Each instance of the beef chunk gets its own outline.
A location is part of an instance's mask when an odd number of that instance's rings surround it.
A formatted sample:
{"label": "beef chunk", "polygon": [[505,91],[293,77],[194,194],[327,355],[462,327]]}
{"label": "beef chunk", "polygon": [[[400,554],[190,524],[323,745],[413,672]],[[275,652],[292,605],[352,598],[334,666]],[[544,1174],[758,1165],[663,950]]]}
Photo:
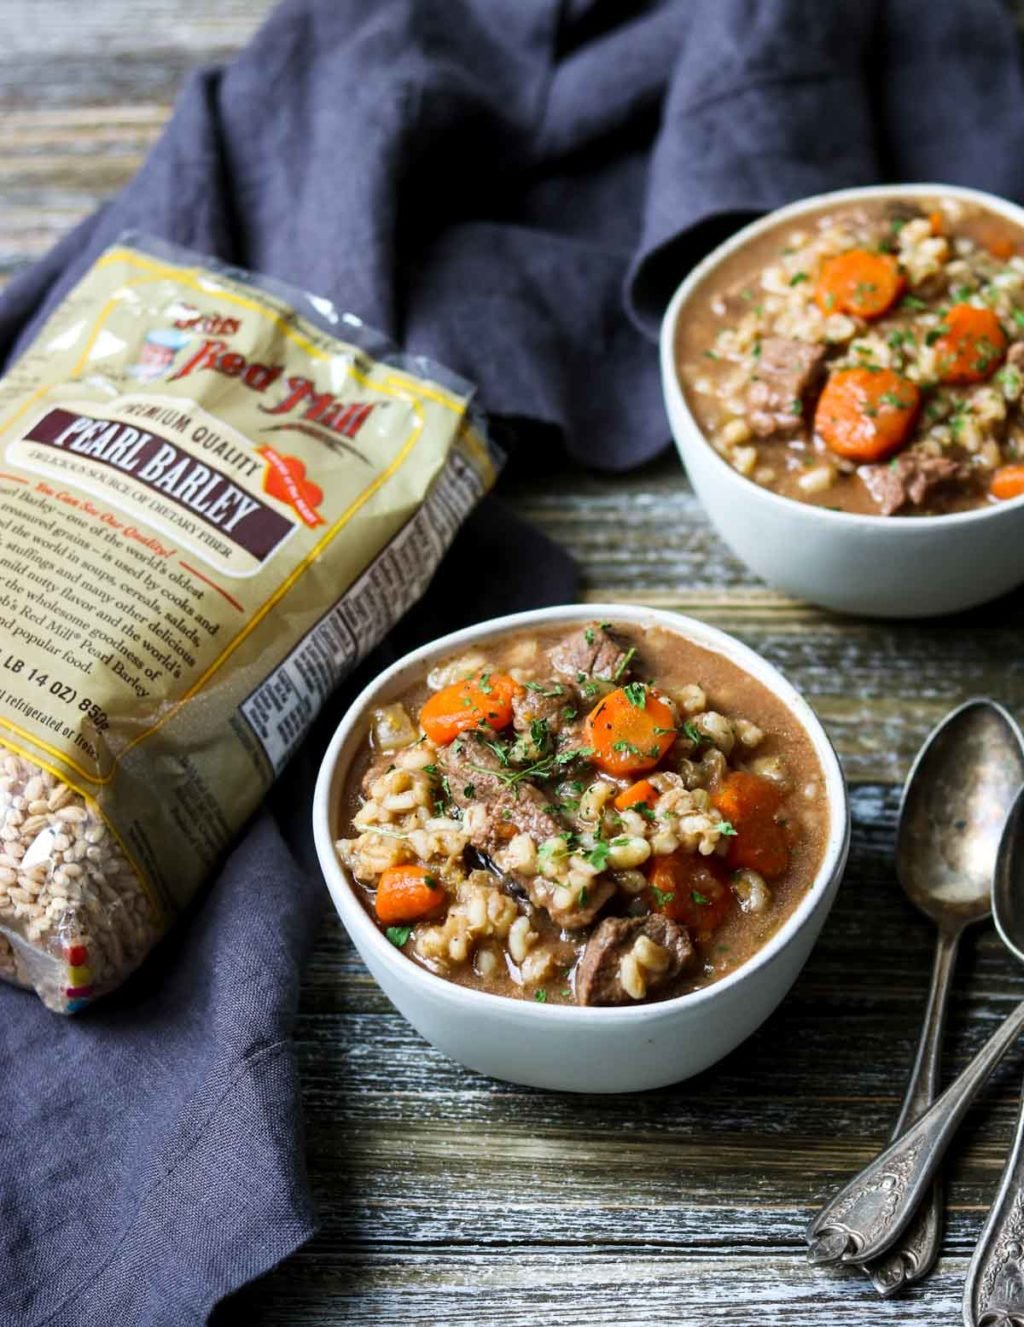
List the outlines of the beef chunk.
{"label": "beef chunk", "polygon": [[594,679],[625,681],[629,675],[627,653],[609,630],[595,622],[587,625],[571,634],[550,651],[551,664],[558,673],[575,681]]}
{"label": "beef chunk", "polygon": [[634,998],[623,985],[620,975],[621,963],[631,952],[641,934],[669,953],[668,964],[662,972],[646,971],[648,994],[676,978],[690,962],[694,951],[687,929],[658,913],[639,918],[607,918],[599,924],[588,942],[577,970],[576,983],[577,1003],[587,1005],[616,1005],[632,1002]]}
{"label": "beef chunk", "polygon": [[499,775],[505,769],[499,758],[482,740],[467,734],[440,751],[439,760],[448,780],[452,800],[463,812],[472,805],[482,805],[487,813],[480,827],[473,827],[470,838],[474,846],[490,855],[521,831],[527,833],[538,843],[561,832],[561,827],[550,813],[544,810],[549,800],[540,790],[526,779],[509,786]]}
{"label": "beef chunk", "polygon": [[747,422],[756,434],[766,437],[778,432],[790,432],[802,423],[805,396],[821,375],[825,352],[823,347],[788,338],[768,337],[761,342],[761,352],[755,375],[747,391]]}
{"label": "beef chunk", "polygon": [[921,507],[932,495],[936,489],[965,478],[968,474],[966,467],[951,458],[930,456],[919,452],[907,451],[888,464],[859,467],[858,473],[883,515],[892,514],[908,506]]}
{"label": "beef chunk", "polygon": [[556,737],[567,722],[565,712],[567,708],[574,709],[577,704],[577,694],[574,688],[563,679],[546,679],[536,685],[536,689],[528,688],[513,698],[513,725],[517,732],[529,734],[533,723],[541,721],[546,724],[548,733]]}
{"label": "beef chunk", "polygon": [[905,224],[924,218],[927,214],[919,207],[911,203],[897,200],[887,204],[883,210],[878,238],[879,242],[883,242],[887,239],[894,239]]}

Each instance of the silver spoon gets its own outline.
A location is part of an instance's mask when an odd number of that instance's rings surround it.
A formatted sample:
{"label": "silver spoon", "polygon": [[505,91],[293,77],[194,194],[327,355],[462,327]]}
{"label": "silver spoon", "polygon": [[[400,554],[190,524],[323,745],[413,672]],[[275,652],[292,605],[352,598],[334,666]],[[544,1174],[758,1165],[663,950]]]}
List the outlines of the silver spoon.
{"label": "silver spoon", "polygon": [[[966,1327],[1024,1327],[1024,1101],[1022,1097],[1014,1141],[994,1201],[968,1269],[963,1302],[963,1316]],[[1024,789],[1009,815],[999,854],[993,894],[996,927],[1007,948],[1024,964]]]}
{"label": "silver spoon", "polygon": [[[921,1035],[900,1113],[891,1136],[895,1140],[931,1103],[936,1095],[947,1005],[960,937],[965,927],[990,916],[993,843],[986,824],[982,834],[963,834],[955,845],[956,873],[932,827],[945,824],[951,799],[964,800],[963,767],[969,770],[968,780],[981,784],[983,797],[991,780],[989,754],[992,722],[1000,725],[996,742],[1012,751],[1017,742],[1012,723],[1002,723],[1002,712],[987,702],[974,700],[953,711],[931,732],[910,770],[900,810],[896,860],[898,878],[909,899],[934,922],[938,930],[931,983]],[[942,1185],[938,1178],[896,1245],[882,1258],[864,1267],[881,1296],[888,1298],[928,1274],[938,1254],[942,1236]]]}
{"label": "silver spoon", "polygon": [[[1006,815],[1024,779],[1024,739],[1015,721],[995,702],[980,700],[967,703],[950,717],[947,734],[935,737],[935,790],[908,824],[908,847],[915,840],[921,860],[918,882],[933,874],[927,893],[956,910],[978,895],[980,878],[988,889],[994,875],[998,846]],[[810,1257],[815,1264],[870,1264],[891,1250],[910,1223],[935,1174],[953,1133],[980,1087],[1024,1027],[1023,1003],[942,1096],[821,1210],[809,1228]]]}

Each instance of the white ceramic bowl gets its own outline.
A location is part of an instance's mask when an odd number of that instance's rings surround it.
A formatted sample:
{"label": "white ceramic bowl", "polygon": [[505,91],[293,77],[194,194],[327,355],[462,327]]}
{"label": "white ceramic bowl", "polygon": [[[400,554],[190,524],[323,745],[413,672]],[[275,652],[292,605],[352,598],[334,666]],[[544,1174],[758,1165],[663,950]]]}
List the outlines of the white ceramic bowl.
{"label": "white ceramic bowl", "polygon": [[[683,1079],[708,1067],[738,1045],[772,1012],[798,975],[829,911],[846,861],[849,833],[848,805],[842,770],[825,732],[800,694],[769,664],[737,640],[694,619],[663,611],[606,604],[558,607],[499,618],[450,635],[413,652],[386,670],[358,697],[335,734],[324,757],[314,797],[313,824],[320,865],[340,917],[366,965],[395,1006],[428,1041],[468,1067],[491,1076],[531,1086],[581,1092],[617,1092],[653,1088]],[[370,710],[390,701],[439,660],[509,631],[596,620],[665,627],[728,658],[778,695],[807,731],[824,772],[830,811],[828,838],[822,864],[810,890],[769,942],[745,964],[710,987],[658,1003],[623,1008],[546,1005],[476,992],[431,974],[392,946],[363,908],[336,853],[342,793],[351,764],[367,739]]]}
{"label": "white ceramic bowl", "polygon": [[1023,227],[1024,208],[983,192],[936,183],[849,189],[815,196],[778,210],[739,231],[702,261],[678,288],[666,312],[661,329],[661,377],[671,430],[690,479],[718,534],[759,577],[789,594],[843,612],[889,617],[916,617],[953,612],[990,600],[1024,582],[1024,497],[969,512],[924,517],[855,515],[806,504],[779,495],[739,475],[706,441],[688,406],[675,367],[676,329],[699,285],[732,253],[782,220],[796,222],[808,212],[861,199],[899,199],[943,195],[979,204]]}

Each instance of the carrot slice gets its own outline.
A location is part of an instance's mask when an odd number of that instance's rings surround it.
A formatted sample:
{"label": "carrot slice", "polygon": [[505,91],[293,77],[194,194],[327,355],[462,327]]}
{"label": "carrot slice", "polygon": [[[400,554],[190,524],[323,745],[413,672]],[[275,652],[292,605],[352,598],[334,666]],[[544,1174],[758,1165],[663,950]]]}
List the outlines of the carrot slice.
{"label": "carrot slice", "polygon": [[990,485],[990,492],[996,499],[1007,500],[1024,495],[1024,464],[1011,464],[999,468],[994,472]]}
{"label": "carrot slice", "polygon": [[658,912],[688,927],[696,941],[706,940],[722,923],[733,905],[733,895],[726,881],[724,869],[717,860],[678,850],[671,854],[654,858],[649,875],[648,903],[652,911]]}
{"label": "carrot slice", "polygon": [[981,381],[990,376],[1000,365],[1005,355],[1007,338],[996,315],[992,310],[963,303],[952,306],[944,317],[940,335],[934,342],[937,375],[941,381],[948,383],[969,383]]}
{"label": "carrot slice", "polygon": [[611,692],[599,702],[586,718],[584,728],[584,744],[594,750],[594,762],[606,772],[619,777],[654,769],[676,739],[675,721],[672,712],[656,692],[642,683],[633,683]]}
{"label": "carrot slice", "polygon": [[430,740],[438,745],[447,745],[461,732],[474,727],[486,726],[498,731],[511,724],[513,717],[512,699],[523,693],[524,688],[510,676],[504,673],[482,671],[466,679],[448,686],[433,694],[420,711],[420,723]]}
{"label": "carrot slice", "polygon": [[929,214],[929,224],[932,235],[937,236],[942,235],[944,230],[944,217],[942,211],[937,209],[933,211]]}
{"label": "carrot slice", "polygon": [[736,771],[728,775],[712,798],[713,804],[734,833],[730,836],[725,861],[729,869],[750,868],[769,878],[783,874],[789,865],[790,849],[786,828],[775,819],[784,797],[782,790],[770,780],[744,771]]}
{"label": "carrot slice", "polygon": [[618,810],[623,811],[643,805],[653,808],[658,796],[657,791],[648,780],[644,779],[633,784],[618,794],[614,799],[614,805]]}
{"label": "carrot slice", "polygon": [[437,913],[448,899],[445,890],[427,868],[419,865],[402,865],[385,869],[379,877],[375,899],[375,909],[378,919],[386,925],[414,922]]}
{"label": "carrot slice", "polygon": [[868,319],[878,318],[889,310],[906,287],[896,260],[892,255],[875,253],[864,249],[851,249],[823,261],[815,292],[816,302],[824,313],[845,313]]}
{"label": "carrot slice", "polygon": [[814,422],[815,429],[831,450],[839,455],[860,462],[872,462],[885,459],[902,446],[911,432],[920,402],[920,392],[913,382],[888,369],[849,368],[836,371],[829,378],[817,404]]}

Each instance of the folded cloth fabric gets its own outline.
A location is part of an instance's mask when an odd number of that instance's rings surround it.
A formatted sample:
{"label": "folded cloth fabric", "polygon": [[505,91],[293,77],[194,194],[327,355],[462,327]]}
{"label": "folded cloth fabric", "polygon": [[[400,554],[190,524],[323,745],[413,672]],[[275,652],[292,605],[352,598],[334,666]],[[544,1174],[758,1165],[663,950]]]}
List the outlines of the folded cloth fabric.
{"label": "folded cloth fabric", "polygon": [[[579,463],[622,470],[654,456],[667,437],[650,337],[667,297],[690,263],[737,220],[805,193],[885,178],[952,180],[1024,197],[1024,92],[1015,27],[999,0],[944,5],[928,0],[676,0],[628,5],[589,0],[286,0],[230,68],[199,72],[187,82],[168,128],[134,182],[7,288],[0,302],[0,354],[10,359],[100,251],[132,226],[305,286],[475,380],[490,411],[559,428]],[[78,1021],[60,1021],[18,991],[0,990],[0,1325],[99,1327],[200,1324],[218,1299],[292,1251],[313,1229],[303,1172],[295,1069],[288,1040],[302,962],[314,934],[322,894],[306,842],[310,778],[326,736],[353,690],[334,701],[263,816],[251,827],[207,896],[126,988]],[[352,686],[403,646],[478,616],[572,597],[575,581],[566,556],[490,502],[466,527],[430,593]],[[517,466],[544,465],[551,434],[518,426]]]}

